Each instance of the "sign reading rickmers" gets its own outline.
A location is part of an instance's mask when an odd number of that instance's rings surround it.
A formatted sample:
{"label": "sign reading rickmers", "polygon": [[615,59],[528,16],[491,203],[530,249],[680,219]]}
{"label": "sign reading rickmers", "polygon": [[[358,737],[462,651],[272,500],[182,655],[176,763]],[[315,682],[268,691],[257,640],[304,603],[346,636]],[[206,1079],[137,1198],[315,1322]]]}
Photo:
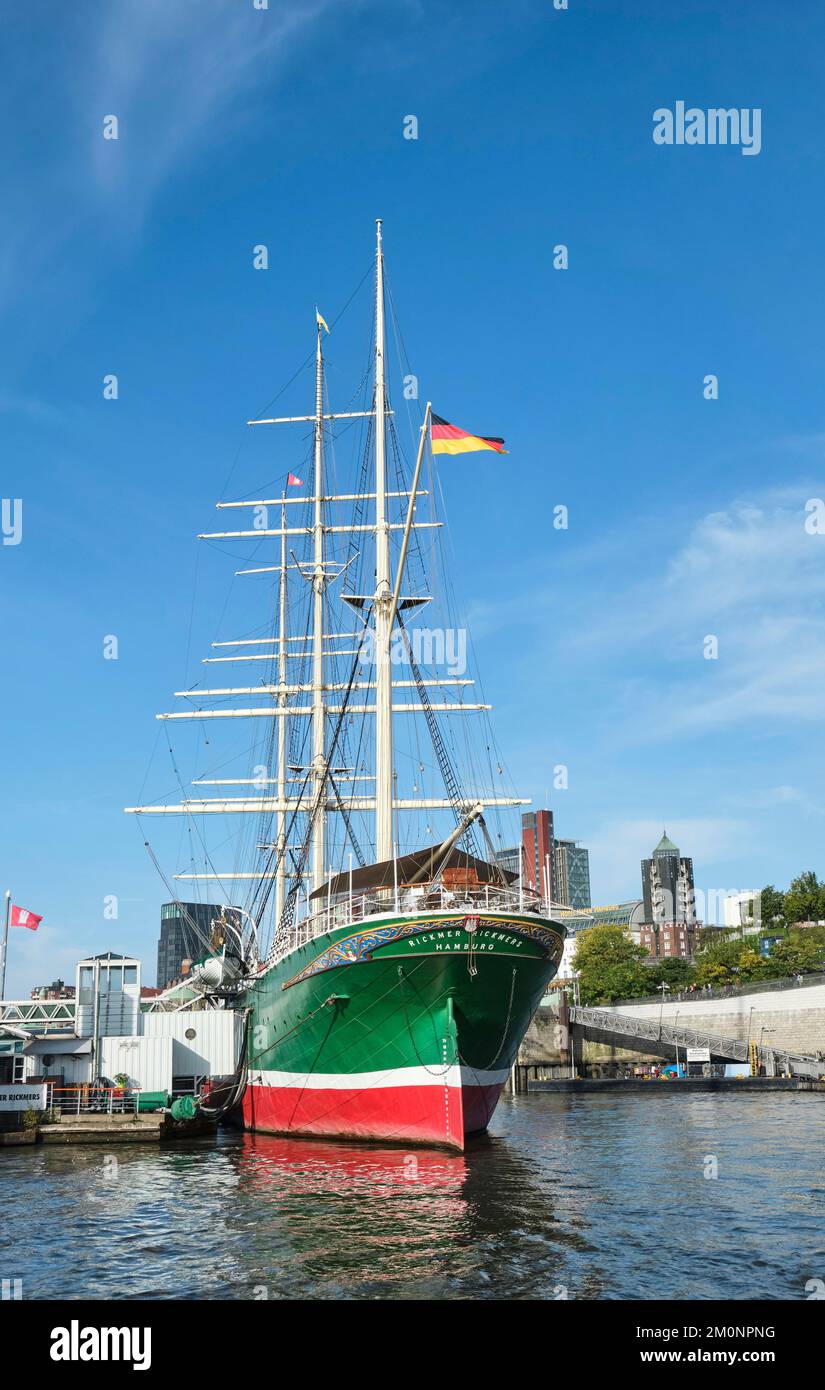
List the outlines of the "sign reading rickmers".
{"label": "sign reading rickmers", "polygon": [[45,1084],[32,1087],[22,1084],[0,1087],[0,1112],[24,1111],[28,1109],[45,1110],[47,1102],[47,1088]]}

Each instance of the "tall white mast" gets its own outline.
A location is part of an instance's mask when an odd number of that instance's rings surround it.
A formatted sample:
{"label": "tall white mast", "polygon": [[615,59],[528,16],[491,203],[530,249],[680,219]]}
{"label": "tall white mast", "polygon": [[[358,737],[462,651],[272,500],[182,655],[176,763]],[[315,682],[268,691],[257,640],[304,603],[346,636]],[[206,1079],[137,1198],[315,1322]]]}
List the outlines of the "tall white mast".
{"label": "tall white mast", "polygon": [[375,770],[375,855],[378,862],[393,858],[393,751],[391,666],[390,661],[392,590],[390,570],[389,529],[386,516],[384,292],[381,220],[377,219],[376,272],[375,373],[375,483],[376,584],[374,606],[376,671]]}
{"label": "tall white mast", "polygon": [[[285,492],[282,496],[281,515],[281,553],[279,599],[279,651],[278,664],[279,706],[286,708],[287,700],[286,677],[287,673],[286,662],[287,633],[286,628],[287,591],[286,528],[286,500]],[[284,907],[286,866],[285,861],[285,809],[277,811],[277,826],[276,849],[277,857],[275,915],[276,925],[280,922]],[[286,744],[287,720],[284,715],[278,721],[278,746],[276,780],[278,800],[281,806],[285,806],[286,792]]]}
{"label": "tall white mast", "polygon": [[326,829],[325,792],[325,721],[323,655],[325,570],[324,565],[324,535],[322,501],[324,495],[323,480],[323,379],[322,326],[316,309],[316,392],[314,474],[313,575],[312,760],[312,811],[314,815],[312,838],[311,871],[312,891],[318,889],[325,880],[325,833]]}

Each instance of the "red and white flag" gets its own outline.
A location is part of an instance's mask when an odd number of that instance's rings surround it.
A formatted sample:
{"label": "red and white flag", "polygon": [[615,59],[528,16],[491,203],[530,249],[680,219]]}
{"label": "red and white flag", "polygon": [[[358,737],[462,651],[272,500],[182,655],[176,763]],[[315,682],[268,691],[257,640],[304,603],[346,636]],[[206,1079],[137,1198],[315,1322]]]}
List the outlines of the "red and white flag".
{"label": "red and white flag", "polygon": [[43,919],[42,915],[38,915],[24,908],[11,904],[10,907],[10,926],[16,926],[25,927],[32,930],[36,930]]}
{"label": "red and white flag", "polygon": [[287,479],[287,486],[297,486],[299,487],[304,485],[302,480],[294,474],[290,472]]}

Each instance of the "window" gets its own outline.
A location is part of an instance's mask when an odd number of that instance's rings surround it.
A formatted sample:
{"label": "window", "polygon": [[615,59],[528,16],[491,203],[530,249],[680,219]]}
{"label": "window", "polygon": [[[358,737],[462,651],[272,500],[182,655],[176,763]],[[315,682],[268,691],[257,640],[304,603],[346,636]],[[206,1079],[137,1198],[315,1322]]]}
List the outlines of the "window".
{"label": "window", "polygon": [[123,980],[124,986],[131,985],[135,985],[137,982],[137,966],[125,966],[123,969]]}

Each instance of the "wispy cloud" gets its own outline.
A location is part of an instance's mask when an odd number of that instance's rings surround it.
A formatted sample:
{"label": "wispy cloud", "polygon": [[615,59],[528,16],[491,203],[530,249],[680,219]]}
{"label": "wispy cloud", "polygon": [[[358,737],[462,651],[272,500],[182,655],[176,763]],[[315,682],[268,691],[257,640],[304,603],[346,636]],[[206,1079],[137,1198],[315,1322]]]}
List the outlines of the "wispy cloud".
{"label": "wispy cloud", "polygon": [[[94,59],[92,79],[77,91],[76,98],[89,123],[88,168],[103,196],[124,200],[131,212],[143,213],[162,183],[180,169],[182,158],[208,135],[222,145],[254,113],[257,93],[270,87],[333,0],[289,0],[261,11],[244,4],[227,5],[223,0],[200,0],[196,6],[169,5],[168,0],[141,0],[141,4],[113,8],[102,26]],[[119,116],[120,136],[118,143],[101,139],[101,118],[110,113]]]}
{"label": "wispy cloud", "polygon": [[[564,604],[559,606],[546,582],[478,615],[487,631],[513,622],[541,631],[544,651],[552,645],[552,665],[569,680],[584,679],[598,667],[604,701],[621,697],[625,707],[611,728],[614,736],[642,742],[765,720],[773,733],[797,722],[821,720],[825,682],[825,537],[806,530],[806,501],[823,492],[801,484],[735,500],[679,529],[649,519],[624,538],[625,556],[617,562],[614,536],[606,537],[611,559],[600,568],[594,560],[589,583],[578,587],[566,582]],[[717,638],[718,657],[706,659],[705,639]]]}
{"label": "wispy cloud", "polygon": [[[182,177],[208,148],[230,141],[255,114],[259,95],[270,90],[334,0],[279,0],[266,10],[220,0],[181,5],[164,0],[107,6],[104,14],[81,12],[66,22],[60,65],[35,63],[33,80],[29,81],[31,53],[7,54],[10,79],[0,100],[5,123],[17,133],[5,171],[0,260],[0,303],[30,296],[33,276],[43,275],[39,267],[71,264],[73,277],[78,277],[77,258],[65,255],[66,248],[83,238],[93,263],[102,248],[121,251],[137,240],[154,201],[168,180]],[[118,116],[119,140],[103,139],[103,119]],[[40,300],[65,289],[63,283],[40,279]],[[35,34],[23,33],[19,41],[36,49]],[[51,126],[43,129],[44,104],[51,113]]]}

